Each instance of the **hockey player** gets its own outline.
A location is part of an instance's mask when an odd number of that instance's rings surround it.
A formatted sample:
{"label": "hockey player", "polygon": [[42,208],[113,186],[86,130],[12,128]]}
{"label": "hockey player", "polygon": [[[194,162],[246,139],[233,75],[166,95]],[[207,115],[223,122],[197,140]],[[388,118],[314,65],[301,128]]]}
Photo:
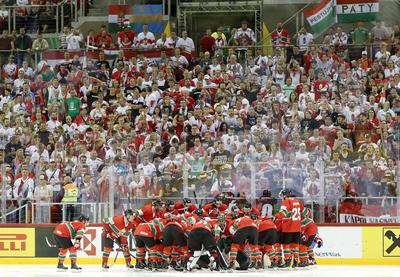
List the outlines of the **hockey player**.
{"label": "hockey player", "polygon": [[136,250],[136,269],[144,269],[146,265],[145,260],[146,248],[148,253],[149,268],[154,270],[163,268],[163,261],[161,253],[162,251],[162,244],[160,240],[163,236],[165,225],[168,219],[160,219],[156,218],[153,221],[139,224],[134,233],[135,238]]}
{"label": "hockey player", "polygon": [[143,219],[144,222],[149,222],[155,218],[159,216],[159,212],[162,210],[163,202],[158,198],[154,199],[153,199],[151,203],[145,205],[140,209],[138,209],[138,212],[139,218]]}
{"label": "hockey player", "polygon": [[258,216],[256,217],[260,216],[260,211],[256,208],[252,207],[250,203],[246,202],[243,206],[241,210],[242,214],[246,216],[247,216],[251,217],[250,216],[252,213],[256,215]]}
{"label": "hockey player", "polygon": [[217,195],[212,203],[209,203],[204,206],[203,210],[204,210],[206,214],[209,214],[211,209],[217,209],[220,213],[224,213],[227,210],[228,206],[222,202],[226,201],[225,200],[225,197],[222,195]]}
{"label": "hockey player", "polygon": [[237,257],[237,253],[240,248],[244,246],[246,242],[248,242],[251,250],[251,263],[248,268],[255,268],[259,269],[262,268],[261,259],[261,252],[259,252],[258,244],[258,231],[257,226],[254,220],[247,216],[245,216],[235,220],[229,230],[232,235],[232,243],[230,252],[229,256],[230,262],[229,267],[231,270],[234,266],[234,263]]}
{"label": "hockey player", "polygon": [[308,264],[311,265],[316,265],[316,262],[314,257],[314,253],[313,249],[317,246],[317,248],[321,248],[323,245],[323,241],[321,237],[317,234],[308,250]]}
{"label": "hockey player", "polygon": [[280,267],[287,268],[292,264],[292,257],[293,259],[293,267],[298,267],[299,247],[301,227],[301,218],[305,211],[303,203],[299,200],[291,196],[291,191],[287,189],[283,189],[279,195],[283,199],[280,210],[276,215],[277,221],[282,220],[282,236],[281,241],[283,246],[285,263]]}
{"label": "hockey player", "polygon": [[[190,226],[195,224],[195,220],[193,216],[189,213],[181,216],[170,219],[166,224],[164,231],[163,242],[163,257],[167,263],[168,263],[171,258],[170,266],[176,270],[181,270],[182,263],[186,260],[187,256],[187,238]],[[166,267],[166,265],[163,266]]]}
{"label": "hockey player", "polygon": [[[269,219],[264,217],[257,220],[258,232],[258,242],[259,248],[263,256],[266,253],[269,257],[271,263],[270,268],[273,268],[277,266],[277,260],[275,252],[274,244],[278,242],[278,234],[276,225]],[[252,219],[257,219],[257,214],[251,214]]]}
{"label": "hockey player", "polygon": [[210,270],[217,270],[220,266],[219,262],[219,258],[217,250],[217,246],[216,242],[220,236],[220,229],[218,225],[218,221],[214,220],[211,221],[201,220],[198,223],[194,224],[188,238],[188,262],[186,266],[187,270],[190,271],[193,269],[201,255],[205,252],[210,258]]}
{"label": "hockey player", "polygon": [[185,212],[189,212],[191,213],[198,209],[197,207],[194,203],[193,205],[191,201],[189,198],[185,198],[181,201],[177,201],[174,206],[174,214],[182,214]]}
{"label": "hockey player", "polygon": [[318,233],[318,227],[312,219],[311,216],[311,210],[307,208],[306,209],[306,214],[301,222],[301,230],[302,234],[300,246],[300,262],[299,267],[306,267],[308,264],[308,260],[310,255],[314,256],[313,255],[313,251],[311,247],[311,246],[315,239]]}
{"label": "hockey player", "polygon": [[114,242],[116,242],[121,248],[124,255],[125,260],[127,268],[131,268],[135,267],[131,263],[131,257],[128,245],[128,238],[131,234],[133,230],[141,221],[137,218],[137,214],[133,210],[129,209],[124,212],[124,215],[121,215],[103,219],[103,231],[102,235],[105,240],[104,245],[102,261],[102,266],[105,270],[109,268],[108,264],[108,259],[113,248]]}
{"label": "hockey player", "polygon": [[[71,222],[67,222],[57,225],[53,233],[55,238],[56,244],[59,249],[57,269],[67,270],[68,268],[64,266],[64,260],[68,252],[70,253],[69,255],[71,262],[71,269],[76,270],[82,270],[77,264],[77,252],[80,248],[80,242],[83,236],[86,231],[86,227],[89,223],[89,219],[86,215],[81,215],[78,219]],[[73,245],[71,240],[75,240],[74,241]]]}

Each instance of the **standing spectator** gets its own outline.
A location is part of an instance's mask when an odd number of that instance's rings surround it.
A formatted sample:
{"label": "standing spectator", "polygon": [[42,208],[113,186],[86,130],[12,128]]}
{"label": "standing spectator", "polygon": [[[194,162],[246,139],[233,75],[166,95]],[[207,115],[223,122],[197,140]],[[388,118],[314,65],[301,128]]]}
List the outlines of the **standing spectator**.
{"label": "standing spectator", "polygon": [[299,46],[300,50],[303,54],[307,51],[313,42],[313,36],[311,33],[307,32],[306,28],[303,26],[296,35],[297,37],[297,45]]}
{"label": "standing spectator", "polygon": [[16,78],[17,78],[18,72],[18,66],[15,62],[15,58],[14,55],[10,55],[8,59],[8,63],[7,64],[3,64],[2,69],[2,78],[7,82],[13,83]]}
{"label": "standing spectator", "polygon": [[369,43],[368,42],[370,35],[369,31],[364,27],[364,23],[362,22],[357,22],[356,27],[352,32],[351,32],[353,45],[352,46],[349,53],[349,59],[352,60],[357,60],[362,57],[361,56],[361,52],[365,49],[366,43]]}
{"label": "standing spectator", "polygon": [[96,42],[96,37],[94,36],[94,32],[91,28],[91,31],[90,29],[86,38],[86,45],[87,49],[90,49],[95,50],[98,48],[95,46]]}
{"label": "standing spectator", "polygon": [[32,40],[30,36],[26,34],[25,28],[20,28],[19,35],[15,41],[14,43],[16,51],[17,51],[17,63],[19,67],[21,67],[23,61],[27,61],[30,62],[30,53],[32,46]]}
{"label": "standing spectator", "polygon": [[223,32],[223,27],[219,26],[221,27],[218,27],[217,31],[212,33],[211,35],[215,40],[217,48],[219,46],[226,46],[227,44],[227,39],[224,33]]}
{"label": "standing spectator", "polygon": [[[80,203],[94,203],[97,199],[97,190],[92,177],[89,173],[86,173],[78,185],[79,189],[79,194],[78,198]],[[91,214],[91,206],[89,205],[81,205],[81,213],[86,215]]]}
{"label": "standing spectator", "polygon": [[[30,201],[33,200],[33,193],[35,185],[34,186],[34,181],[33,179],[29,177],[29,173],[28,166],[27,164],[23,164],[22,167],[22,175],[21,177],[16,179],[14,183],[13,191],[13,195],[18,201],[20,207],[24,206],[26,204]],[[20,223],[25,221],[27,216],[29,215],[25,214],[25,209],[24,209],[22,210],[21,211],[21,221]]]}
{"label": "standing spectator", "polygon": [[79,190],[78,186],[74,183],[72,181],[70,176],[65,176],[64,179],[64,184],[63,188],[64,192],[61,202],[67,204],[66,207],[66,219],[67,221],[71,221],[76,217],[78,213],[77,209],[76,204],[78,200]]}
{"label": "standing spectator", "polygon": [[0,66],[2,67],[8,60],[7,58],[14,49],[14,43],[13,39],[9,36],[9,34],[7,30],[3,30],[2,35],[0,38]]}
{"label": "standing spectator", "polygon": [[69,27],[65,26],[63,30],[63,32],[61,32],[59,37],[60,39],[60,49],[67,49],[67,44],[66,37],[70,34],[70,30]]}
{"label": "standing spectator", "polygon": [[153,33],[149,31],[149,28],[147,24],[144,24],[143,26],[143,30],[142,32],[138,34],[137,39],[136,46],[142,48],[151,48],[155,46],[155,41],[156,43],[155,37]]}
{"label": "standing spectator", "polygon": [[200,43],[201,51],[204,52],[208,52],[212,55],[213,55],[216,44],[215,38],[211,36],[211,29],[207,29],[206,32],[206,33],[201,39]]}
{"label": "standing spectator", "polygon": [[234,36],[235,41],[237,46],[250,46],[255,44],[256,40],[254,31],[250,28],[248,28],[248,24],[246,20],[243,20],[241,23],[241,28],[237,29],[237,31]]}
{"label": "standing spectator", "polygon": [[33,196],[36,201],[36,223],[50,223],[50,213],[51,207],[50,205],[53,201],[53,188],[51,184],[47,183],[46,178],[45,180],[45,175],[41,174],[39,177],[39,182],[38,186],[35,187],[33,194]]}
{"label": "standing spectator", "polygon": [[70,91],[70,95],[65,101],[67,114],[73,119],[79,115],[81,107],[81,102],[80,98],[76,96],[76,92],[74,88],[73,90]]}
{"label": "standing spectator", "polygon": [[288,46],[290,43],[290,36],[288,30],[283,28],[283,26],[282,22],[278,22],[276,28],[271,34],[271,38],[273,46],[282,46],[280,47]]}
{"label": "standing spectator", "polygon": [[373,45],[373,56],[379,50],[379,46],[382,42],[386,42],[389,40],[390,36],[390,32],[388,28],[386,27],[384,22],[382,21],[378,21],[375,26],[371,29],[371,34]]}
{"label": "standing spectator", "polygon": [[32,46],[32,50],[35,55],[35,63],[36,63],[42,60],[42,53],[48,49],[49,49],[49,45],[46,39],[44,39],[42,33],[39,32],[36,39],[33,42]]}
{"label": "standing spectator", "polygon": [[[54,199],[60,199],[61,189],[60,182],[62,179],[62,173],[60,169],[56,167],[56,162],[54,159],[57,157],[53,157],[50,161],[49,165],[45,172],[45,175],[47,183],[52,187],[52,190],[54,194]],[[53,193],[52,196],[53,198]]]}
{"label": "standing spectator", "polygon": [[333,34],[331,38],[331,45],[333,45],[335,46],[337,51],[341,52],[347,49],[348,37],[346,33],[342,31],[342,29],[339,25],[336,29],[336,33]]}
{"label": "standing spectator", "polygon": [[183,54],[187,59],[189,61],[191,60],[192,54],[192,53],[195,49],[194,43],[192,39],[189,37],[188,36],[187,31],[182,31],[182,37],[178,39],[177,44],[176,42],[176,47],[181,49],[183,53]]}
{"label": "standing spectator", "polygon": [[67,48],[69,50],[76,50],[80,49],[82,41],[83,41],[83,36],[78,29],[75,30],[73,29],[70,34],[66,36]]}
{"label": "standing spectator", "polygon": [[163,45],[164,47],[169,48],[175,48],[176,46],[177,40],[178,42],[179,37],[177,37],[176,32],[171,32],[171,36],[166,38],[166,40]]}
{"label": "standing spectator", "polygon": [[389,61],[390,57],[390,53],[391,52],[387,51],[387,46],[386,42],[381,42],[379,48],[379,49],[376,53],[374,57],[379,62],[384,62],[385,64]]}

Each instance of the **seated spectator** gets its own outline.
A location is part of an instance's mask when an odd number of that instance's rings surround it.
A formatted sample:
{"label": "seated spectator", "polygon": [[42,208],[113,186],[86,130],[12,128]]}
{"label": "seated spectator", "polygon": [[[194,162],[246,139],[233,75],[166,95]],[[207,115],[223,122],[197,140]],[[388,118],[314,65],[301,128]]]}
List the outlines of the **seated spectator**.
{"label": "seated spectator", "polygon": [[151,48],[155,46],[156,40],[154,34],[151,32],[150,32],[147,24],[144,24],[143,27],[143,31],[140,33],[138,35],[136,39],[136,46],[140,48]]}

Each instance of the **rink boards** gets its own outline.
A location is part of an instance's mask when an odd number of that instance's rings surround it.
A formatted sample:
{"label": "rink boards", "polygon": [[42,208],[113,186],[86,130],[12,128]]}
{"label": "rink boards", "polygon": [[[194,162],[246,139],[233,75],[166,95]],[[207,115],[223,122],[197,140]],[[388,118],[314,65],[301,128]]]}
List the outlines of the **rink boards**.
{"label": "rink boards", "polygon": [[[388,225],[345,225],[325,225],[319,226],[319,233],[324,243],[321,249],[316,248],[315,253],[319,264],[340,265],[396,265],[400,264],[400,224]],[[0,225],[0,264],[51,264],[55,263],[58,252],[52,234],[55,225]],[[78,257],[81,264],[97,264],[101,263],[102,251],[102,228],[98,226],[92,226],[88,228],[82,243],[82,250],[78,251]],[[116,263],[123,263],[122,254],[120,253]],[[130,239],[130,248],[134,249],[134,243]],[[116,251],[110,257],[110,261],[113,261]]]}

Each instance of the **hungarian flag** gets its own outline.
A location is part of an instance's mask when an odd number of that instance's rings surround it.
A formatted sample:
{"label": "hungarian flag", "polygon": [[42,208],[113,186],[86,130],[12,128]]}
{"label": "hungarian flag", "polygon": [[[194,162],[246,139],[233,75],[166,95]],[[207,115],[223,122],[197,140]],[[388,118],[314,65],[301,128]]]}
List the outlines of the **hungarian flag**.
{"label": "hungarian flag", "polygon": [[372,21],[376,20],[379,10],[379,0],[337,0],[336,11],[337,15],[337,19],[339,23],[345,23],[361,21]]}
{"label": "hungarian flag", "polygon": [[316,33],[320,33],[324,31],[332,25],[332,24],[336,23],[336,15],[335,0],[324,0],[316,6],[311,8],[304,9],[304,14],[308,22],[312,29]]}
{"label": "hungarian flag", "polygon": [[121,30],[123,26],[128,25],[137,33],[142,32],[143,25],[146,24],[149,26],[149,30],[154,33],[158,33],[163,32],[163,21],[162,23],[163,15],[162,17],[163,10],[162,5],[108,5],[108,14],[109,32],[116,32]]}

